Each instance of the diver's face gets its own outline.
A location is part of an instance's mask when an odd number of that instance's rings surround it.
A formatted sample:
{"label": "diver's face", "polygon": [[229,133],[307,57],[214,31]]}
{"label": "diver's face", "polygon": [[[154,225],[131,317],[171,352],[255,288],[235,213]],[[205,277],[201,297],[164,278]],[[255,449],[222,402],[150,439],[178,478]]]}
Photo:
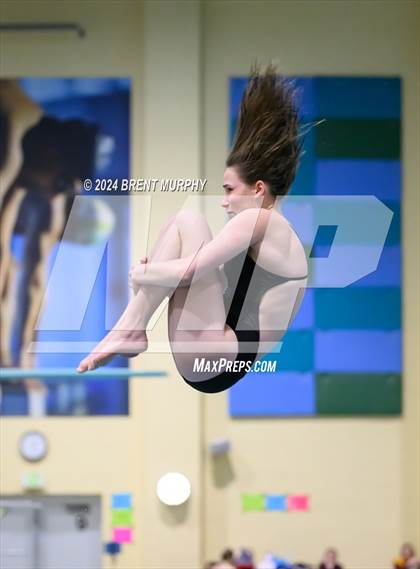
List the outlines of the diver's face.
{"label": "diver's face", "polygon": [[255,186],[251,186],[245,183],[239,176],[237,169],[234,167],[228,167],[225,171],[223,179],[223,186],[224,194],[221,205],[225,210],[228,216],[232,217],[237,214],[246,209],[260,207],[262,200],[260,193],[256,190]]}

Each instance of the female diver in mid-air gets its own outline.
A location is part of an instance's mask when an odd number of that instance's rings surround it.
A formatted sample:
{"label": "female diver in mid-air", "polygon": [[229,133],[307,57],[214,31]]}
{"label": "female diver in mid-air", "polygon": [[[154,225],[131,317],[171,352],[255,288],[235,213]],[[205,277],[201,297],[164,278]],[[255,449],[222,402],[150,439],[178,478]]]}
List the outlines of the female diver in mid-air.
{"label": "female diver in mid-air", "polygon": [[[168,334],[177,369],[188,384],[204,393],[220,392],[232,386],[246,373],[243,361],[251,364],[279,343],[300,306],[307,282],[307,261],[303,246],[280,210],[281,200],[289,191],[295,176],[301,149],[298,131],[298,116],[292,90],[271,63],[264,72],[253,67],[242,101],[234,145],[227,159],[223,181],[224,195],[222,205],[230,219],[214,238],[204,216],[184,209],[172,217],[163,228],[151,253],[130,269],[129,279],[134,295],[118,322],[87,358],[81,361],[77,371],[84,372],[105,365],[117,354],[136,355],[147,350],[146,327],[155,310],[166,296],[170,296],[168,311]],[[194,363],[199,357],[213,364],[199,371]],[[217,363],[222,360],[228,364],[221,373]]]}

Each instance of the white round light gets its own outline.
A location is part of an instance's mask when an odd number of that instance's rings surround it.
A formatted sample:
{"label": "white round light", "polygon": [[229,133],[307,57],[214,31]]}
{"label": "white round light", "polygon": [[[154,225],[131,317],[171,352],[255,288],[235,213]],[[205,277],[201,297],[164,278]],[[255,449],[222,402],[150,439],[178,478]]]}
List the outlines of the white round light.
{"label": "white round light", "polygon": [[187,501],[191,493],[191,484],[187,477],[180,473],[174,472],[166,474],[160,478],[157,484],[156,491],[159,499],[165,504],[171,506],[176,506],[182,504]]}

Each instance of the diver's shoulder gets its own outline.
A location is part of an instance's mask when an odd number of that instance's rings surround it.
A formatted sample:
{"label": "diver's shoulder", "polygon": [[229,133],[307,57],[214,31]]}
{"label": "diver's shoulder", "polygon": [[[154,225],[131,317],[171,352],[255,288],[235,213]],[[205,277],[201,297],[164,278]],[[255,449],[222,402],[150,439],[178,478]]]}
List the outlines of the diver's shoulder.
{"label": "diver's shoulder", "polygon": [[248,208],[243,210],[234,216],[233,220],[234,218],[238,222],[242,221],[246,221],[251,222],[251,221],[268,223],[271,219],[272,211],[264,208]]}

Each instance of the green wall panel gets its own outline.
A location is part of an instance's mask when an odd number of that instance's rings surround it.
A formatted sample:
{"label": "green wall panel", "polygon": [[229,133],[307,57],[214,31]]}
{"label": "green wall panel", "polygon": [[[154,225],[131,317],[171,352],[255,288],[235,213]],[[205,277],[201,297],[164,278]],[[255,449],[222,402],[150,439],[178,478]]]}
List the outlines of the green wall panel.
{"label": "green wall panel", "polygon": [[318,415],[397,415],[401,413],[401,374],[366,374],[326,373],[316,375],[316,407]]}

